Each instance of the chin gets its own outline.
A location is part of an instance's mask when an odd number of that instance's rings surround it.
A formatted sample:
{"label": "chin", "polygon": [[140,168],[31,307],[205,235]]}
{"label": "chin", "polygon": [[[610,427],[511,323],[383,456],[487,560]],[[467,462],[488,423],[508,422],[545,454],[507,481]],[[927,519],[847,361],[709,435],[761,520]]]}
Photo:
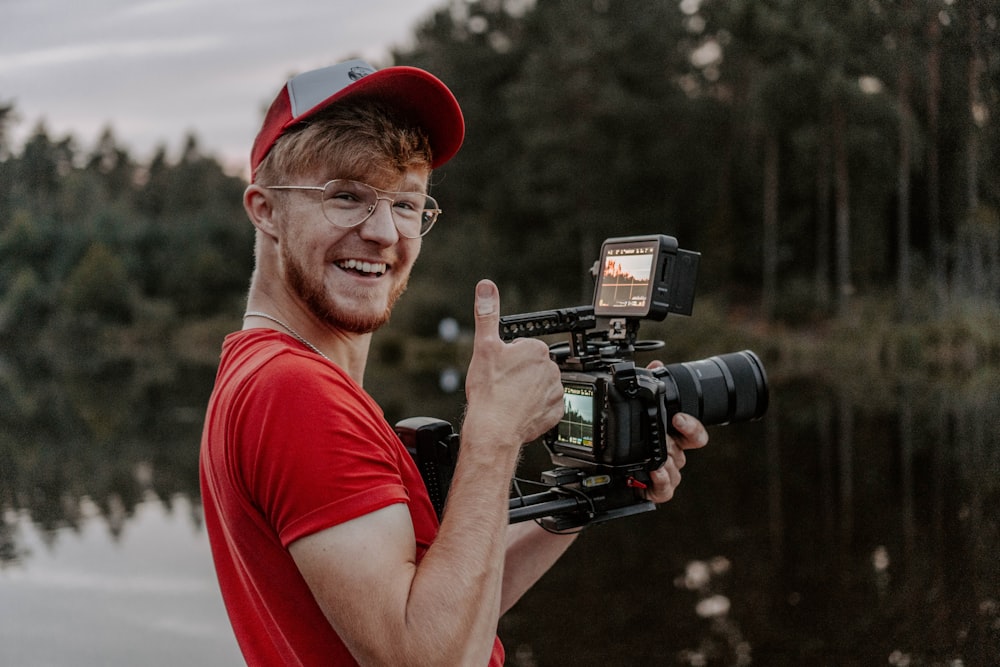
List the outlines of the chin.
{"label": "chin", "polygon": [[342,331],[358,334],[365,334],[372,333],[388,323],[390,319],[390,311],[388,310],[377,316],[351,316],[350,314],[338,313],[330,313],[328,317],[324,318],[326,323]]}
{"label": "chin", "polygon": [[378,299],[376,304],[373,300],[364,299],[353,307],[338,306],[336,297],[328,297],[325,293],[315,300],[304,295],[305,300],[314,314],[329,325],[342,331],[360,334],[372,333],[388,323],[395,303],[405,290],[405,284],[394,290],[386,299]]}
{"label": "chin", "polygon": [[354,285],[345,285],[337,282],[327,285],[324,281],[310,278],[300,265],[290,257],[286,257],[287,263],[286,279],[291,289],[302,301],[317,319],[334,328],[346,332],[362,334],[372,333],[389,322],[391,312],[398,298],[406,291],[409,275],[380,288],[373,286],[361,289]]}

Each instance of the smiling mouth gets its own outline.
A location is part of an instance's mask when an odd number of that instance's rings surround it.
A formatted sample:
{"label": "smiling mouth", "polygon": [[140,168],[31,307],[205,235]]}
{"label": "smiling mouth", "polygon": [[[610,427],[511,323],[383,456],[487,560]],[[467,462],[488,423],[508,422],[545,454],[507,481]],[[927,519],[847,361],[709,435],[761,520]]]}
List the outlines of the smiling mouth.
{"label": "smiling mouth", "polygon": [[387,264],[380,262],[371,262],[351,259],[336,262],[335,265],[344,270],[351,271],[363,276],[368,276],[381,277],[387,270]]}

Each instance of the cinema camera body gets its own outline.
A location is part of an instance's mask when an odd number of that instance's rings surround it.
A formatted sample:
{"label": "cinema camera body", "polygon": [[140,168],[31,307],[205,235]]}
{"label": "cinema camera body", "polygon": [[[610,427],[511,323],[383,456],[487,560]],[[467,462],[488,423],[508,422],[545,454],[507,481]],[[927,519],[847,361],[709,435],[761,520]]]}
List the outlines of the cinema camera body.
{"label": "cinema camera body", "polygon": [[[768,386],[763,363],[749,350],[650,368],[635,366],[634,354],[663,348],[663,341],[637,340],[642,320],[662,321],[670,313],[691,315],[700,253],[680,249],[675,238],[661,234],[606,239],[595,267],[596,281],[593,305],[506,316],[499,321],[503,340],[568,333],[569,340],[550,345],[550,355],[561,370],[564,395],[564,415],[558,424],[541,438],[556,468],[542,473],[541,481],[549,490],[525,496],[519,493],[510,499],[510,523],[534,519],[557,532],[655,509],[639,492],[650,483],[650,472],[666,462],[671,420],[678,411],[693,415],[708,426],[759,419],[768,407]],[[417,418],[397,423],[397,431],[417,461],[436,507],[441,513],[457,452],[457,439],[448,423],[428,418]]]}

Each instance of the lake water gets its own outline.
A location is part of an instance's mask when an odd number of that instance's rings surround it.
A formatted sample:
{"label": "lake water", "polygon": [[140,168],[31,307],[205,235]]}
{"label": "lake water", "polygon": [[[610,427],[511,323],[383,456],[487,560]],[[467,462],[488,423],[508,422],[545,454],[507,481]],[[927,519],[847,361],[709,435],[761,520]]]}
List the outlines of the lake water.
{"label": "lake water", "polygon": [[97,509],[85,501],[79,528],[42,532],[23,514],[9,513],[5,522],[16,525],[15,537],[19,551],[17,562],[0,570],[0,664],[9,666],[118,665],[238,665],[243,663],[228,624],[215,581],[204,533],[193,526],[191,500],[178,496],[169,508],[155,499],[146,499],[136,506],[121,533],[113,537]]}
{"label": "lake water", "polygon": [[[512,665],[542,667],[566,665],[804,665],[987,666],[1000,664],[1000,387],[996,371],[972,377],[846,378],[839,382],[772,377],[772,407],[763,422],[712,428],[711,447],[690,455],[678,496],[656,511],[589,527],[561,563],[502,620],[500,630]],[[242,665],[218,593],[197,503],[197,449],[202,409],[213,378],[210,368],[143,369],[126,365],[97,368],[84,375],[39,376],[4,366],[0,381],[0,665]],[[386,406],[390,421],[420,413],[455,420],[461,409],[460,397],[437,390],[437,378],[374,369],[368,387]],[[530,447],[520,475],[533,479],[550,464],[543,451]]]}

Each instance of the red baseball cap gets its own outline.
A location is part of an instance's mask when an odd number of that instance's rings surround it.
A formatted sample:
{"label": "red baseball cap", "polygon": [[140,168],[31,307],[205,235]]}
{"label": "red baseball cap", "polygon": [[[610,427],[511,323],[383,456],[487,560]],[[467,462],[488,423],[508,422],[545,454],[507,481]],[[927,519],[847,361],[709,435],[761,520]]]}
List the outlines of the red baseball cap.
{"label": "red baseball cap", "polygon": [[258,167],[275,143],[289,128],[337,102],[362,96],[390,104],[427,132],[432,152],[432,167],[437,169],[456,154],[464,139],[464,120],[459,104],[449,89],[438,79],[424,70],[406,66],[396,66],[377,70],[364,60],[350,60],[336,65],[299,74],[286,83],[270,106],[252,148],[250,163],[252,181]]}

